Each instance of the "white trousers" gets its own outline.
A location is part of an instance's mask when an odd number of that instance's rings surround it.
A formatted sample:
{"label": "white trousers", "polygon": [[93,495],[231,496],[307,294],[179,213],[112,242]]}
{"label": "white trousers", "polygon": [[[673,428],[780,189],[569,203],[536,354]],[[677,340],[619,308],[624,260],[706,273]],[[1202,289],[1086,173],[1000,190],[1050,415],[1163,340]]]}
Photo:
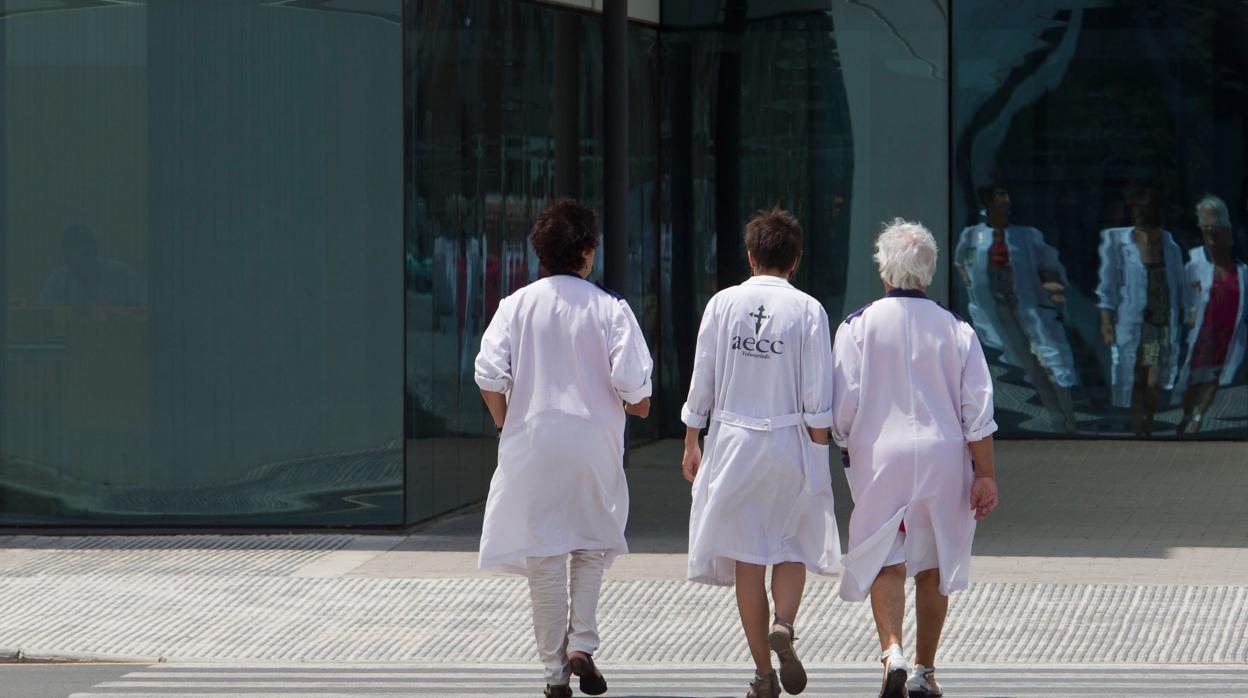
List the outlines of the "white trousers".
{"label": "white trousers", "polygon": [[[578,651],[593,655],[599,645],[596,616],[602,578],[605,566],[605,550],[575,550],[570,553],[549,557],[531,557],[526,560],[537,647],[545,672],[546,683],[550,685],[567,685],[570,677],[568,653]],[[569,578],[569,556],[571,573]]]}

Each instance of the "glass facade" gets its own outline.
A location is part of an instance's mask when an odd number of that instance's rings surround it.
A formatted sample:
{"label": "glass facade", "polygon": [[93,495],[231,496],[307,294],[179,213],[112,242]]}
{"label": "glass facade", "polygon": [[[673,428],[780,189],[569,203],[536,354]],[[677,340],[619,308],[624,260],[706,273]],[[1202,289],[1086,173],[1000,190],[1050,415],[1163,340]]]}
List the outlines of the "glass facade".
{"label": "glass facade", "polygon": [[405,525],[481,500],[494,467],[496,439],[471,374],[481,334],[501,298],[538,277],[527,235],[536,213],[557,195],[604,205],[604,94],[628,90],[628,258],[623,287],[656,357],[656,400],[650,420],[629,423],[632,443],[677,435],[700,311],[713,293],[747,274],[740,229],[753,210],[779,205],[796,213],[808,236],[798,283],[839,318],[881,294],[870,249],[881,222],[897,216],[924,221],[938,237],[944,262],[930,292],[976,325],[994,368],[1002,436],[1248,438],[1248,389],[1243,358],[1247,277],[1244,95],[1248,12],[1240,2],[1032,1],[664,0],[658,24],[630,23],[627,85],[604,85],[603,16],[557,4],[516,0],[149,0],[143,3],[35,1],[0,4],[0,256],[0,525]]}

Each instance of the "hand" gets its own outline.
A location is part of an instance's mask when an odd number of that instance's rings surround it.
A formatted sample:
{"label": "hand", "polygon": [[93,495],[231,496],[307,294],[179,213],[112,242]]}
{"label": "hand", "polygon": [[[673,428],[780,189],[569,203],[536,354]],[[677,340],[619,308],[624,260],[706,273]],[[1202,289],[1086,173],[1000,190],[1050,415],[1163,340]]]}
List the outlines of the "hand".
{"label": "hand", "polygon": [[979,521],[985,518],[997,508],[999,502],[997,485],[994,477],[985,476],[975,478],[970,491],[970,507],[975,513],[975,520]]}
{"label": "hand", "polygon": [[1103,343],[1107,346],[1113,346],[1115,342],[1115,332],[1112,324],[1102,321],[1100,328]]}
{"label": "hand", "polygon": [[682,466],[684,477],[689,483],[693,483],[699,470],[702,457],[701,448],[696,440],[692,442],[686,441],[682,461]]}
{"label": "hand", "polygon": [[1066,300],[1065,289],[1064,285],[1056,281],[1049,281],[1042,283],[1042,288],[1048,293],[1051,302],[1057,305],[1065,304]]}
{"label": "hand", "polygon": [[813,442],[819,445],[829,445],[829,430],[825,428],[823,429],[808,428],[808,431]]}
{"label": "hand", "polygon": [[643,418],[648,417],[651,402],[649,396],[640,402],[635,404],[631,404],[625,403],[624,408],[626,414]]}

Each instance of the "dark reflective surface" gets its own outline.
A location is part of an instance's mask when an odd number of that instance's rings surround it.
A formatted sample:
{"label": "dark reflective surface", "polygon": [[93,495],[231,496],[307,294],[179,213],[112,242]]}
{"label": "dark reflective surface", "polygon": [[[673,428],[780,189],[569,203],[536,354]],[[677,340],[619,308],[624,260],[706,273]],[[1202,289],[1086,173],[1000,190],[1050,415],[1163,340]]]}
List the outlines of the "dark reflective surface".
{"label": "dark reflective surface", "polygon": [[[823,302],[834,322],[883,292],[871,255],[881,221],[900,215],[926,222],[943,246],[948,239],[948,198],[939,183],[947,178],[947,19],[941,4],[923,1],[894,3],[888,8],[813,0],[781,3],[733,1],[724,3],[670,2],[663,3],[664,119],[664,180],[670,183],[670,270],[665,270],[662,297],[671,299],[660,350],[660,414],[666,434],[682,433],[678,410],[688,386],[695,330],[706,302],[719,289],[742,282],[749,273],[740,231],[751,213],[778,204],[794,213],[804,228],[806,247],[794,284]],[[942,271],[934,283],[933,295],[944,301],[947,278]]]}
{"label": "dark reflective surface", "polygon": [[1246,252],[1234,231],[1243,213],[1248,126],[1243,108],[1248,55],[1240,38],[1248,28],[1248,10],[1234,2],[1015,3],[968,2],[954,4],[954,217],[965,224],[954,253],[956,301],[976,327],[993,363],[999,421],[1006,436],[1082,434],[1145,437],[1242,438],[1248,434],[1248,387],[1244,372]]}
{"label": "dark reflective surface", "polygon": [[[410,212],[407,240],[407,420],[408,518],[413,521],[483,498],[495,463],[495,433],[473,378],[473,364],[483,331],[502,298],[539,277],[538,261],[527,240],[535,215],[556,195],[572,196],[601,209],[602,57],[600,17],[531,4],[491,0],[415,2],[409,39],[414,99],[411,121],[414,162],[408,191]],[[657,309],[651,280],[655,263],[655,136],[643,113],[633,119],[633,174],[630,192],[630,288],[624,290],[647,331],[653,332],[658,318],[643,312],[647,306]],[[645,54],[654,47],[654,33],[634,27],[631,39],[635,86],[645,90],[653,67]],[[652,109],[653,97],[635,95],[632,108]]]}
{"label": "dark reflective surface", "polygon": [[3,261],[4,359],[0,392],[0,522],[7,524],[388,525],[402,522],[401,345],[402,125],[400,0],[342,0],[335,3],[157,0],[144,3],[6,3],[0,10],[0,252]]}

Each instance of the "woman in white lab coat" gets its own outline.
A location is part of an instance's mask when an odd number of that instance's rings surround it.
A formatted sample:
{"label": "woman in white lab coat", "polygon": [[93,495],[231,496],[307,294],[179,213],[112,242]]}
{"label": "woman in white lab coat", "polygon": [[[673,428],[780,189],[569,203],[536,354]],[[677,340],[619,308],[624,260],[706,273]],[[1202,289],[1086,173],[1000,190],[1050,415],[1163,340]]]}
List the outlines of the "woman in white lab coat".
{"label": "woman in white lab coat", "polygon": [[[936,268],[937,250],[934,238],[922,225],[897,219],[880,234],[875,255],[887,296],[852,314],[838,329],[834,346],[834,439],[845,452],[846,473],[854,498],[840,594],[847,601],[870,598],[880,640],[885,671],[881,695],[890,698],[940,694],[934,675],[935,657],[951,591],[967,588],[975,522],[992,512],[998,502],[991,435],[995,432],[991,377],[977,336],[969,324],[924,295]],[[906,575],[915,577],[917,618],[916,664],[911,677],[901,638]]]}
{"label": "woman in white lab coat", "polygon": [[1022,369],[1056,426],[1069,433],[1077,429],[1070,389],[1079,384],[1071,348],[1058,314],[1060,306],[1065,303],[1068,284],[1066,272],[1055,248],[1048,244],[1037,228],[1009,224],[1009,215],[1012,203],[1008,189],[1000,184],[981,189],[981,198],[986,208],[988,221],[963,229],[954,253],[954,265],[969,295],[969,317],[984,345],[1001,351],[1001,361]]}
{"label": "woman in white lab coat", "polygon": [[652,360],[640,329],[626,300],[587,281],[598,242],[596,213],[567,199],[556,202],[539,215],[530,240],[548,276],[503,299],[483,337],[474,375],[500,434],[498,464],[490,485],[483,525],[479,562],[481,569],[527,575],[529,581],[538,651],[546,670],[546,696],[571,697],[570,673],[580,677],[580,691],[594,696],[606,692],[606,684],[591,657],[600,644],[595,617],[603,571],[616,555],[627,552],[624,534],[628,511],[628,492],[623,467],[625,413],[646,417],[650,405]]}
{"label": "woman in white lab coat", "polygon": [[1220,387],[1230,385],[1243,360],[1248,338],[1248,265],[1235,258],[1229,215],[1226,204],[1211,194],[1200,201],[1196,210],[1204,244],[1191,249],[1185,271],[1186,279],[1184,313],[1188,326],[1187,349],[1174,394],[1176,401],[1181,397],[1184,413],[1179,428],[1179,434],[1194,434],[1200,431],[1204,414],[1212,404]]}
{"label": "woman in white lab coat", "polygon": [[[793,648],[793,627],[804,586],[806,569],[826,575],[837,570],[840,552],[830,477],[828,437],[832,402],[830,332],[824,307],[788,282],[800,261],[803,235],[799,224],[789,213],[775,210],[754,215],[745,228],[745,244],[754,275],[744,283],[718,292],[706,307],[699,332],[690,387],[681,417],[687,427],[683,465],[686,478],[693,483],[688,566],[689,579],[711,585],[735,585],[738,607],[757,674],[747,695],[751,698],[772,698],[783,688],[794,695],[806,687],[806,674]],[[772,592],[775,603],[775,623],[770,623],[765,581],[767,566],[772,566]],[[779,656],[780,677],[772,670],[772,650]],[[703,450],[698,443],[699,430],[709,427]]]}
{"label": "woman in white lab coat", "polygon": [[1134,226],[1108,229],[1101,232],[1099,281],[1097,291],[1102,340],[1110,350],[1111,368],[1111,403],[1117,407],[1131,407],[1131,430],[1142,436],[1151,436],[1155,414],[1160,405],[1162,391],[1173,388],[1179,363],[1179,321],[1183,298],[1184,275],[1181,250],[1169,232],[1163,229],[1160,196],[1153,190],[1144,189],[1130,193],[1130,203]]}

